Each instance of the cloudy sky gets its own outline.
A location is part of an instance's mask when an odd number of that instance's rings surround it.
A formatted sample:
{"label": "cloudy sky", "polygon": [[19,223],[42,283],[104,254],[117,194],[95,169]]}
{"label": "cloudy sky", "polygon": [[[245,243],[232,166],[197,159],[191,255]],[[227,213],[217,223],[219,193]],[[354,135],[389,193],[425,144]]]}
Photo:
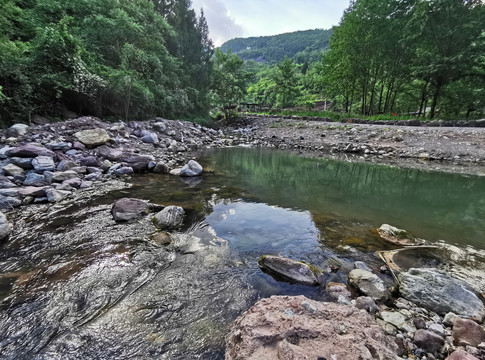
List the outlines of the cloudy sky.
{"label": "cloudy sky", "polygon": [[217,47],[227,40],[237,37],[243,37],[271,35],[300,30],[320,28],[327,29],[338,23],[344,11],[349,5],[349,0],[192,0],[193,8],[198,11],[203,8],[207,19],[212,39]]}

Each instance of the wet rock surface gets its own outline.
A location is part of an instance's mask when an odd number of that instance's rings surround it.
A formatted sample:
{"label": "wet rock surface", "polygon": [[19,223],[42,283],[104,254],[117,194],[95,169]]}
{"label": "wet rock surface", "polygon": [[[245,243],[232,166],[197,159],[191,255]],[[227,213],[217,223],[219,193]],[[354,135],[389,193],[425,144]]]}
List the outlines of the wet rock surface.
{"label": "wet rock surface", "polygon": [[147,202],[139,199],[129,198],[123,198],[116,201],[111,208],[111,212],[115,221],[129,221],[137,219],[143,217],[149,213],[149,207]]}
{"label": "wet rock surface", "polygon": [[332,303],[317,302],[302,296],[291,297],[285,296],[273,296],[269,299],[262,299],[252,307],[236,321],[227,339],[226,360],[269,359],[370,359],[397,359],[397,347],[392,338],[384,334],[381,328],[368,313],[351,306]]}
{"label": "wet rock surface", "polygon": [[287,258],[279,256],[265,255],[258,260],[258,265],[262,268],[267,270],[290,281],[307,285],[315,285],[319,284],[318,275],[320,274],[315,274],[310,265]]}
{"label": "wet rock surface", "polygon": [[[116,222],[112,212],[113,199],[92,205],[92,200],[104,193],[129,186],[124,180],[138,171],[162,177],[169,173],[180,175],[182,166],[197,155],[194,151],[242,144],[291,150],[310,156],[347,157],[351,160],[396,164],[420,168],[471,173],[483,172],[485,149],[484,128],[438,128],[388,127],[286,119],[251,119],[244,128],[216,130],[186,122],[156,118],[150,121],[105,123],[93,117],[83,117],[60,123],[33,125],[24,132],[1,132],[0,168],[5,169],[0,177],[0,205],[9,221],[0,221],[0,234],[9,245],[0,255],[1,281],[8,293],[0,293],[3,308],[0,317],[0,353],[8,359],[21,354],[33,359],[64,358],[149,358],[172,359],[201,358],[220,359],[224,358],[224,344],[220,341],[229,331],[232,320],[250,307],[259,295],[253,292],[240,268],[241,262],[232,258],[221,239],[184,234],[158,232],[144,206],[118,211],[120,218],[133,216],[136,221]],[[326,271],[320,290],[336,302],[348,305],[348,317],[329,326],[332,349],[339,348],[347,332],[367,323],[354,321],[360,312],[368,312],[383,330],[376,335],[379,340],[383,331],[394,339],[389,348],[404,359],[485,358],[482,330],[479,303],[474,298],[458,316],[446,315],[413,297],[390,299],[383,304],[366,297],[357,297],[357,292],[344,284],[353,267],[341,264]],[[282,357],[294,358],[322,348],[310,346],[312,329],[302,328],[287,331],[284,339],[265,338],[266,327],[255,333],[263,341],[270,340],[269,354],[280,353]],[[318,305],[307,299],[298,306],[288,297],[289,304],[280,316],[289,326],[300,312],[322,316]],[[82,144],[75,133],[101,128],[109,136],[101,141]],[[347,350],[373,356],[384,345],[364,347],[360,337]],[[196,186],[206,175],[180,179],[187,187]],[[332,271],[345,272],[345,277],[335,279]],[[366,264],[358,264],[359,271],[371,270]],[[432,348],[430,340],[422,340],[423,334],[436,340]],[[244,261],[257,267],[254,257]],[[220,304],[225,313],[213,308],[215,303]],[[464,321],[472,330],[462,331]],[[374,275],[389,280],[391,275]],[[190,208],[186,216],[193,216],[194,210]]]}
{"label": "wet rock surface", "polygon": [[445,273],[434,269],[412,269],[399,275],[400,283],[400,291],[403,297],[414,302],[423,307],[443,315],[449,312],[453,312],[459,315],[478,318],[482,321],[484,314],[484,305],[482,301],[469,286]]}

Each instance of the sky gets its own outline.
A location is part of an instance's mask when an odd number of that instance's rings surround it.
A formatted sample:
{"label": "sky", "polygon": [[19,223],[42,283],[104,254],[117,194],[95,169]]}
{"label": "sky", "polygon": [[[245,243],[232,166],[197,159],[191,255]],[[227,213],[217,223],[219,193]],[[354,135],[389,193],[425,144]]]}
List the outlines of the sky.
{"label": "sky", "polygon": [[211,37],[217,47],[228,40],[237,37],[246,37],[272,35],[300,30],[317,29],[315,28],[327,29],[338,24],[344,11],[349,6],[350,0],[192,0],[193,8],[198,11],[203,8],[208,24]]}

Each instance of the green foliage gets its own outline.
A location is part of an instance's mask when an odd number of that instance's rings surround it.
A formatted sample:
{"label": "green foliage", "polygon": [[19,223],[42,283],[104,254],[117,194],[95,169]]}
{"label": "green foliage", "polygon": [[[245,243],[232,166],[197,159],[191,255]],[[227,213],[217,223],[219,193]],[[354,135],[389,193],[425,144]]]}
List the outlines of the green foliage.
{"label": "green foliage", "polygon": [[[158,13],[150,0],[67,0],[62,2],[54,0],[0,0],[2,7],[0,18],[0,84],[3,94],[0,115],[3,121],[25,118],[33,112],[49,116],[58,116],[65,107],[80,114],[91,114],[102,116],[145,117],[155,115],[167,117],[185,116],[208,113],[208,91],[211,62],[212,47],[203,15],[197,18],[188,1],[171,1],[170,15]],[[168,23],[167,18],[177,27]]]}
{"label": "green foliage", "polygon": [[214,67],[212,73],[211,92],[213,104],[219,106],[224,115],[225,120],[229,121],[237,116],[237,103],[241,101],[246,94],[247,88],[247,82],[250,75],[244,71],[243,66],[244,61],[230,51],[224,53],[218,48],[214,55]]}
{"label": "green foliage", "polygon": [[230,40],[223,44],[220,48],[224,53],[230,49],[235,54],[246,60],[250,60],[274,64],[281,61],[286,57],[290,58],[300,64],[316,61],[320,58],[322,52],[328,48],[332,30],[326,30],[317,29],[313,30],[300,31],[271,36],[266,36],[246,38],[238,38]]}
{"label": "green foliage", "polygon": [[[342,18],[341,24],[333,33],[329,51],[314,69],[315,80],[314,84],[325,97],[332,99],[336,107],[349,113],[356,112],[366,115],[395,112],[414,112],[419,109],[420,115],[430,106],[429,116],[433,118],[441,104],[441,116],[447,111],[452,111],[457,115],[465,111],[469,116],[472,108],[478,110],[483,103],[479,98],[482,94],[483,80],[477,81],[477,77],[483,79],[484,65],[482,57],[485,49],[483,38],[483,22],[485,5],[481,1],[449,0],[419,0],[382,2],[377,0],[358,0],[353,2]],[[452,95],[458,88],[455,82],[473,84],[476,90],[466,94],[474,99],[472,105],[465,99]],[[456,101],[452,109],[446,104],[454,97]]]}

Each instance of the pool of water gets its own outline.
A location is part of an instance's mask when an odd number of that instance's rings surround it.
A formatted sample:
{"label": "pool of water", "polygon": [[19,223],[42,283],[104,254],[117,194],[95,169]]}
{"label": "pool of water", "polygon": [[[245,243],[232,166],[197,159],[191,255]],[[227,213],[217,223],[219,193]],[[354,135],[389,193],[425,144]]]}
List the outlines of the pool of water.
{"label": "pool of water", "polygon": [[[330,299],[323,286],[312,287],[288,283],[263,272],[257,266],[258,257],[268,254],[277,254],[312,263],[326,271],[325,280],[345,282],[355,260],[363,260],[377,272],[382,263],[375,251],[396,248],[378,237],[373,229],[387,223],[407,230],[441,249],[456,264],[466,264],[468,270],[457,273],[459,277],[483,280],[485,237],[485,177],[427,172],[327,159],[304,158],[283,152],[253,149],[234,148],[207,152],[200,160],[207,172],[196,178],[182,178],[166,175],[147,174],[132,178],[133,186],[63,208],[34,206],[17,216],[13,236],[0,248],[0,352],[5,359],[115,359],[224,359],[224,337],[234,319],[262,297],[284,294],[292,295],[303,294],[318,301]],[[183,233],[173,237],[172,245],[162,246],[152,239],[155,230],[148,217],[129,224],[116,224],[110,214],[111,204],[120,197],[135,197],[166,205],[180,205],[186,210]],[[442,266],[443,260],[424,254],[418,255],[420,266]],[[329,266],[338,264],[339,271],[329,271]],[[393,279],[382,275],[388,283]]]}

